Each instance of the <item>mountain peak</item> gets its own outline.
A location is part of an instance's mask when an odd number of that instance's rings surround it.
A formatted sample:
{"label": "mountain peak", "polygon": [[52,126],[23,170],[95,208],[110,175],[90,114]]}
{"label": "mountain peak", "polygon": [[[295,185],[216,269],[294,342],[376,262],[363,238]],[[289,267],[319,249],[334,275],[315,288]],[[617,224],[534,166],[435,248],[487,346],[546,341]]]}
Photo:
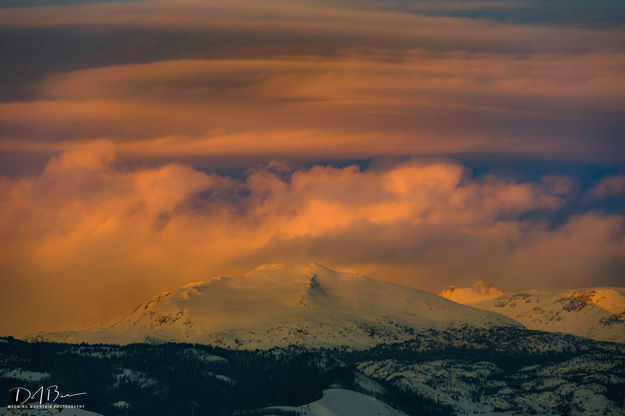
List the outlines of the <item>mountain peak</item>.
{"label": "mountain peak", "polygon": [[474,283],[471,288],[460,288],[452,284],[447,290],[442,290],[438,295],[442,297],[459,303],[466,304],[482,301],[500,296],[504,293],[490,282],[483,279],[477,279]]}
{"label": "mountain peak", "polygon": [[259,267],[240,277],[217,278],[209,281],[189,284],[151,299],[113,327],[81,332],[47,335],[46,339],[79,342],[112,342],[121,344],[159,340],[210,344],[235,348],[269,348],[274,346],[301,345],[316,347],[348,346],[357,348],[371,346],[383,342],[394,342],[410,339],[415,331],[430,328],[446,328],[454,325],[483,327],[506,326],[520,326],[517,322],[498,314],[450,302],[431,293],[350,273],[339,272],[317,264],[305,265],[268,265]]}
{"label": "mountain peak", "polygon": [[460,288],[453,286],[446,290],[441,291],[440,296],[460,303],[503,314],[524,324],[527,328],[546,331],[569,333],[604,341],[625,342],[625,288],[607,287],[539,291],[535,290],[513,293],[504,293],[487,282],[479,281],[470,288]]}
{"label": "mountain peak", "polygon": [[473,286],[473,290],[478,293],[483,294],[502,294],[503,292],[499,289],[492,283],[483,279],[479,279],[474,282]]}

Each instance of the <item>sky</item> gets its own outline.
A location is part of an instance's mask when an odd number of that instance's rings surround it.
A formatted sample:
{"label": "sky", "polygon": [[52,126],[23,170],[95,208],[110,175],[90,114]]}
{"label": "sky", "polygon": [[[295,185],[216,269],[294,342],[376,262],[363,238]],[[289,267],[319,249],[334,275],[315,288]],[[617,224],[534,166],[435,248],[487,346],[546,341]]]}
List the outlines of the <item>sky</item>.
{"label": "sky", "polygon": [[152,296],[192,281],[207,280],[220,275],[239,275],[263,263],[317,263],[435,292],[452,284],[468,287],[476,279],[487,279],[503,290],[625,286],[625,3],[619,0],[448,1],[444,0],[263,0],[157,0],[129,1],[67,0],[0,0],[0,284],[0,334],[22,336],[28,333],[109,325]]}

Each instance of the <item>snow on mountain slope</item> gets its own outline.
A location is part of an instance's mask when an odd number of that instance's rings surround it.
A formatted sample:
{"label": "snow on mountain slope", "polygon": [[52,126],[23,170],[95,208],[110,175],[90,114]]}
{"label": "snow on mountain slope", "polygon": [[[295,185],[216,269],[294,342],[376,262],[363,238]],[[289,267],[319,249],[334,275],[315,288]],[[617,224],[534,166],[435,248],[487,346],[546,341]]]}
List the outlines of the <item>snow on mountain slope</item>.
{"label": "snow on mountain slope", "polygon": [[[273,409],[283,411],[292,411],[303,416],[405,416],[405,413],[392,408],[374,397],[369,396],[349,390],[341,389],[328,389],[323,391],[323,396],[320,400],[298,407],[283,406],[264,409],[269,412]],[[263,413],[264,414],[271,415],[271,413]]]}
{"label": "snow on mountain slope", "polygon": [[341,345],[357,348],[364,348],[383,342],[393,342],[408,339],[415,330],[426,328],[441,328],[453,325],[466,325],[482,327],[503,326],[521,326],[517,322],[498,314],[454,303],[428,292],[348,273],[337,272],[319,265],[299,266],[270,265],[260,267],[239,278],[219,278],[206,282],[193,283],[155,297],[137,308],[126,318],[109,328],[78,332],[40,334],[29,339],[68,342],[107,343],[158,342],[169,341],[203,343],[233,348],[270,348],[274,346],[301,345],[312,347],[330,347]]}
{"label": "snow on mountain slope", "polygon": [[533,364],[515,369],[505,369],[492,362],[467,360],[462,357],[413,362],[406,360],[387,359],[378,361],[367,361],[359,363],[357,369],[371,378],[389,383],[404,392],[413,392],[451,407],[456,415],[473,415],[490,416],[519,415],[624,416],[625,408],[611,393],[614,384],[623,382],[623,364],[622,355],[587,353],[581,352],[578,356],[555,363],[545,358],[541,364]]}
{"label": "snow on mountain slope", "polygon": [[481,279],[476,281],[471,288],[462,288],[452,285],[446,290],[441,291],[439,294],[440,296],[462,304],[468,304],[491,299],[503,295],[503,292],[497,288],[492,283]]}
{"label": "snow on mountain slope", "polygon": [[531,291],[515,293],[504,293],[486,283],[480,283],[471,288],[457,288],[453,286],[441,292],[441,296],[460,303],[503,314],[518,321],[530,329],[568,333],[602,341],[625,342],[625,288],[605,287],[565,290],[541,291]]}

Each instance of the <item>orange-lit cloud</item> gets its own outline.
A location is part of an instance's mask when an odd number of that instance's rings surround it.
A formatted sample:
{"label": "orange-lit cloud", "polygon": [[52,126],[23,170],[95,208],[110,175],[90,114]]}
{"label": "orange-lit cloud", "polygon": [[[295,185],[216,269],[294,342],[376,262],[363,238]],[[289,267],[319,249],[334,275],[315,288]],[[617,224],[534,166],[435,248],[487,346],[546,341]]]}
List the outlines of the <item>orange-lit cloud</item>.
{"label": "orange-lit cloud", "polygon": [[[537,182],[520,182],[489,175],[475,179],[465,167],[449,161],[411,161],[371,168],[318,166],[292,171],[285,163],[275,162],[255,168],[239,179],[202,172],[177,162],[154,167],[118,168],[115,164],[115,144],[108,140],[84,144],[51,159],[41,174],[17,179],[4,178],[0,183],[4,201],[0,208],[0,266],[4,279],[0,305],[18,319],[6,321],[2,331],[18,334],[39,329],[84,326],[107,323],[152,294],[191,281],[208,279],[217,274],[238,273],[263,262],[302,262],[319,261],[333,267],[359,270],[375,276],[433,290],[452,282],[467,283],[480,276],[505,287],[600,284],[618,279],[625,253],[625,230],[622,216],[591,213],[575,216],[555,228],[542,217],[533,218],[527,214],[565,210],[571,187],[566,177],[549,177]],[[77,307],[83,312],[79,315],[69,313]]]}
{"label": "orange-lit cloud", "polygon": [[355,57],[338,60],[190,60],[114,66],[54,75],[39,86],[39,99],[34,101],[0,103],[0,125],[5,125],[9,136],[3,139],[0,131],[0,148],[6,150],[37,151],[64,148],[62,143],[103,136],[117,142],[120,155],[141,156],[236,155],[363,157],[425,153],[447,154],[461,152],[510,152],[593,159],[611,156],[610,147],[587,148],[581,138],[573,136],[558,140],[528,134],[527,129],[512,129],[521,120],[547,128],[553,120],[566,129],[580,117],[575,103],[591,101],[595,111],[619,111],[625,108],[621,54],[541,55],[530,59],[495,55],[467,55],[451,53],[434,57],[414,51],[399,62],[378,62],[366,57]]}
{"label": "orange-lit cloud", "polygon": [[[471,17],[472,11],[516,13],[531,4],[524,2],[388,2],[321,2],[236,0],[232,2],[155,0],[147,2],[108,2],[40,7],[0,8],[0,22],[11,45],[0,58],[10,63],[0,79],[0,149],[12,152],[67,150],[67,142],[105,138],[126,144],[127,149],[117,148],[119,157],[169,156],[278,156],[371,157],[393,155],[479,153],[510,153],[580,160],[617,160],[622,154],[619,133],[625,109],[624,49],[625,33],[618,25],[533,24]],[[534,5],[536,14],[547,6]]]}
{"label": "orange-lit cloud", "polygon": [[336,1],[167,0],[72,3],[37,7],[24,0],[14,7],[0,6],[0,277],[0,313],[14,318],[0,324],[0,334],[107,324],[153,293],[218,274],[234,274],[267,262],[317,262],[435,291],[451,283],[464,285],[483,277],[508,290],[537,286],[579,286],[597,284],[623,284],[625,227],[622,211],[625,114],[625,8],[610,0],[597,0],[592,6],[576,1]]}

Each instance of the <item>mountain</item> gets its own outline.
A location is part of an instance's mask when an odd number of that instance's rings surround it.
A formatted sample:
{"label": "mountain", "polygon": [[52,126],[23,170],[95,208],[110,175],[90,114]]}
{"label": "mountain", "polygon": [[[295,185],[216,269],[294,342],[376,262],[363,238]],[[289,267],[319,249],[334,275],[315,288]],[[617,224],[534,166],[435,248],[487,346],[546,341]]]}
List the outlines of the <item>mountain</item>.
{"label": "mountain", "polygon": [[530,291],[511,293],[505,293],[485,281],[479,281],[471,288],[458,288],[454,286],[440,292],[441,296],[456,302],[505,315],[521,323],[528,328],[544,331],[568,333],[598,340],[625,343],[625,288],[607,287],[544,291]]}
{"label": "mountain", "polygon": [[[468,327],[423,330],[415,333],[411,340],[361,349],[336,348],[309,350],[299,347],[245,350],[184,343],[105,345],[54,343],[30,343],[10,338],[0,338],[0,359],[5,370],[0,376],[0,390],[6,391],[17,386],[25,386],[33,391],[40,386],[56,385],[62,392],[87,392],[84,396],[57,400],[58,405],[80,404],[93,413],[109,416],[213,415],[232,416],[277,415],[281,416],[424,415],[432,416],[475,415],[511,416],[516,415],[623,416],[625,412],[625,344],[602,342],[567,334],[534,331],[519,327],[499,327],[490,328]],[[6,415],[33,414],[7,410]]]}
{"label": "mountain", "polygon": [[334,271],[314,263],[307,266],[272,265],[259,267],[242,277],[230,278],[223,277],[204,282],[192,283],[170,292],[163,293],[136,308],[129,316],[109,328],[77,332],[45,333],[30,337],[30,341],[47,341],[127,344],[137,342],[190,342],[234,348],[270,348],[276,346],[298,345],[310,347],[348,346],[354,348],[363,348],[385,342],[395,342],[408,339],[417,331],[427,328],[444,328],[452,326],[499,327],[521,327],[518,323],[502,315],[458,304],[427,292],[354,274]]}
{"label": "mountain", "polygon": [[485,301],[503,295],[503,292],[497,288],[491,283],[482,279],[478,279],[471,288],[462,288],[452,285],[446,290],[440,291],[439,296],[452,300],[458,303],[465,304],[475,303],[481,301]]}

